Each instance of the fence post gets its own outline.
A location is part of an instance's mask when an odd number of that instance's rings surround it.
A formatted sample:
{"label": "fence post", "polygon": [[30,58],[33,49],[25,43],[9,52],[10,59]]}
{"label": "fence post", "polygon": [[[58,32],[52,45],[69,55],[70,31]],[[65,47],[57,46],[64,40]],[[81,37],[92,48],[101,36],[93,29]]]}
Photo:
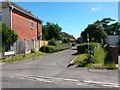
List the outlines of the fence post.
{"label": "fence post", "polygon": [[44,49],[44,53],[45,52],[45,38],[43,43],[44,43],[43,45]]}
{"label": "fence post", "polygon": [[25,42],[25,38],[24,40],[24,53],[23,57],[25,57],[25,51],[26,47]]}

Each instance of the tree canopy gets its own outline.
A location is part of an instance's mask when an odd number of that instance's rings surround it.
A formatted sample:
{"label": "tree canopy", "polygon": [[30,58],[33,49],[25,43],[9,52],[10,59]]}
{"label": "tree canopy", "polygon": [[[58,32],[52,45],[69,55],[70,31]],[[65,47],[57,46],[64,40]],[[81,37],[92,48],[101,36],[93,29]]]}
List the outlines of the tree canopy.
{"label": "tree canopy", "polygon": [[120,30],[119,27],[120,29],[120,24],[117,22],[110,24],[112,21],[116,21],[114,19],[108,18],[103,18],[102,20],[98,20],[92,24],[88,25],[88,26],[81,34],[81,36],[84,42],[87,42],[87,37],[88,39],[87,34],[89,35],[89,41],[92,42],[105,43],[105,39],[107,35],[109,35],[120,34]]}
{"label": "tree canopy", "polygon": [[13,44],[16,40],[17,42],[18,36],[13,30],[12,30],[7,27],[6,24],[2,24],[1,27],[2,25],[2,45],[3,49],[7,44]]}
{"label": "tree canopy", "polygon": [[[96,24],[92,24],[88,25],[88,27],[81,33],[82,39],[83,37],[84,42],[88,42],[87,39],[89,38],[89,41],[92,42],[96,42],[100,43],[103,42],[106,37],[107,33],[106,35],[106,32],[104,32],[104,28],[102,26],[94,25]],[[88,36],[89,34],[89,37]]]}
{"label": "tree canopy", "polygon": [[42,28],[43,35],[43,39],[50,40],[53,38],[57,39],[58,41],[61,37],[61,32],[62,28],[57,24],[52,23],[48,22],[47,21],[46,25],[43,25]]}
{"label": "tree canopy", "polygon": [[120,24],[117,22],[111,24],[111,22],[112,22],[116,20],[109,18],[103,18],[100,22],[98,19],[95,23],[94,21],[94,24],[103,26],[104,27],[104,31],[106,31],[108,35],[120,34],[120,32],[119,27],[120,29]]}

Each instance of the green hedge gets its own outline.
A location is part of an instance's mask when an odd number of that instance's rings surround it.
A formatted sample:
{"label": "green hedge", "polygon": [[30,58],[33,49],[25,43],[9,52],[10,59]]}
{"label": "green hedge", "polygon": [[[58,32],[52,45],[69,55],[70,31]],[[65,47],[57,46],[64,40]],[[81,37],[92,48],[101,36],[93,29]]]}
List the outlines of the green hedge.
{"label": "green hedge", "polygon": [[61,44],[60,44],[56,46],[49,45],[45,46],[42,46],[40,50],[43,52],[50,53],[56,52],[67,49],[71,48],[71,46],[67,44],[63,43]]}
{"label": "green hedge", "polygon": [[87,52],[88,50],[88,46],[89,44],[89,49],[92,50],[100,44],[96,43],[92,42],[94,43],[88,43],[90,44],[86,43],[80,44],[81,45],[77,46],[77,52],[81,54],[83,54]]}
{"label": "green hedge", "polygon": [[49,45],[51,45],[56,46],[57,44],[54,38],[49,41]]}

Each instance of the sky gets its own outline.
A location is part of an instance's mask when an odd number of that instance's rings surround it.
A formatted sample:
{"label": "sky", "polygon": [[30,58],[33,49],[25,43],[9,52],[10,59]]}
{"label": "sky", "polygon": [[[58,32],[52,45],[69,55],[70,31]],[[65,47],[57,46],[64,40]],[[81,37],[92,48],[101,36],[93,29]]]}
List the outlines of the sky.
{"label": "sky", "polygon": [[62,32],[66,32],[72,35],[76,38],[78,38],[80,35],[81,31],[83,31],[88,25],[93,23],[97,20],[100,20],[106,17],[109,17],[115,19],[117,22],[118,20],[118,3],[116,2],[14,2],[19,5],[28,11],[31,11],[32,13],[43,21],[43,25],[45,25],[47,21],[48,22],[56,23],[62,28]]}

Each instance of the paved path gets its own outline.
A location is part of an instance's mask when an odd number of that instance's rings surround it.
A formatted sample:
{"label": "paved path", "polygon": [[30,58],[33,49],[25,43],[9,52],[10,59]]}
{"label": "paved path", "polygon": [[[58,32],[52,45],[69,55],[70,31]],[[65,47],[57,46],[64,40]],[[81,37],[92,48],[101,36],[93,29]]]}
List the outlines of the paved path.
{"label": "paved path", "polygon": [[[75,56],[73,54],[77,51],[73,50],[69,49],[70,50],[66,50],[59,52],[51,54],[47,54],[47,55],[30,60],[29,60],[18,62],[11,64],[4,64],[2,67],[2,81],[3,87],[8,87],[6,88],[13,87],[21,87],[25,88],[25,86],[34,87],[53,87],[51,88],[59,87],[57,88],[61,87],[65,88],[66,87],[88,87],[117,87],[118,81],[118,72],[117,70],[111,71],[113,70],[89,70],[85,68],[74,68],[72,67],[68,68],[67,66],[69,63]],[[15,81],[19,81],[17,82],[15,84]],[[24,82],[25,80],[25,84]],[[49,81],[49,85],[48,83]],[[29,80],[31,81],[28,81]],[[42,83],[43,82],[45,83]],[[31,85],[32,83],[32,86]]]}

